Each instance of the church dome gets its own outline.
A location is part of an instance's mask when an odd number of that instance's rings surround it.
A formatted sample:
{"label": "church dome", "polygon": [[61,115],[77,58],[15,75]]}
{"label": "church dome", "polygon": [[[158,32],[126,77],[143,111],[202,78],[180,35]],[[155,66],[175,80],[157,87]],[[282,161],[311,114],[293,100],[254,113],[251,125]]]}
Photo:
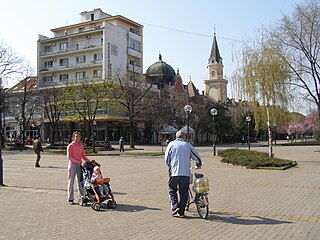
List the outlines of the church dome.
{"label": "church dome", "polygon": [[147,77],[160,87],[165,86],[163,85],[168,84],[172,86],[175,84],[175,78],[176,74],[174,69],[168,64],[166,62],[162,61],[162,57],[160,53],[159,56],[159,61],[149,66],[146,72]]}

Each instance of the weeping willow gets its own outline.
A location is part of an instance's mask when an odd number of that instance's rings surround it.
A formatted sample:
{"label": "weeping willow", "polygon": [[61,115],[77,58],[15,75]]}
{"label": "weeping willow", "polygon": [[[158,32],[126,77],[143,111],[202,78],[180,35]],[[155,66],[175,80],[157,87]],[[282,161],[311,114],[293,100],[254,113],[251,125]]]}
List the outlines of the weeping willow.
{"label": "weeping willow", "polygon": [[255,131],[257,132],[262,128],[267,127],[269,139],[269,156],[273,157],[272,148],[272,142],[270,126],[272,122],[276,122],[280,115],[280,109],[287,109],[290,96],[290,91],[289,86],[287,83],[290,77],[289,72],[284,56],[266,43],[254,48],[247,46],[243,49],[240,71],[237,75],[237,86],[239,86],[241,97],[251,103],[255,121]]}

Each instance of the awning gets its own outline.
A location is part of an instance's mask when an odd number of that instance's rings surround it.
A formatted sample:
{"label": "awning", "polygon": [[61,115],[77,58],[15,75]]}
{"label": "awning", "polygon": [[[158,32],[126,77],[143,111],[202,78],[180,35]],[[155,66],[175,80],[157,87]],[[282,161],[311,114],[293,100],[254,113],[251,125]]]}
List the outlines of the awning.
{"label": "awning", "polygon": [[[186,133],[187,133],[187,131],[188,127],[186,126],[184,126],[184,127],[180,129],[182,131]],[[194,129],[189,126],[189,133],[194,133]]]}
{"label": "awning", "polygon": [[160,134],[175,134],[178,130],[172,126],[168,125],[166,126],[164,126],[162,130],[161,129]]}

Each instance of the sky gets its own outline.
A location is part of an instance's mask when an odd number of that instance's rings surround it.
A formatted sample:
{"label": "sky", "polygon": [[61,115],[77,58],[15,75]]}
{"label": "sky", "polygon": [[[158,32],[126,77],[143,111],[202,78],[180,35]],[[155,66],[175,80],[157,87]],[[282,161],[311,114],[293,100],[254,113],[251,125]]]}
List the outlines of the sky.
{"label": "sky", "polygon": [[[273,26],[284,14],[290,15],[297,4],[302,2],[302,0],[208,0],[164,0],[160,1],[150,0],[57,0],[53,1],[45,0],[0,0],[0,40],[10,46],[16,54],[30,62],[31,66],[36,70],[37,46],[38,34],[53,37],[51,29],[81,22],[79,12],[92,10],[98,8],[111,15],[121,15],[141,24],[144,26],[143,53],[144,60],[143,69],[144,74],[148,67],[158,61],[160,52],[164,61],[176,70],[178,69],[185,85],[191,79],[201,94],[203,87],[203,80],[207,79],[207,66],[213,39],[214,31],[216,33],[220,54],[223,58],[224,74],[229,81],[236,68],[237,64],[237,56],[242,45],[254,39],[258,30],[262,26]],[[228,98],[236,97],[229,82],[228,87]]]}

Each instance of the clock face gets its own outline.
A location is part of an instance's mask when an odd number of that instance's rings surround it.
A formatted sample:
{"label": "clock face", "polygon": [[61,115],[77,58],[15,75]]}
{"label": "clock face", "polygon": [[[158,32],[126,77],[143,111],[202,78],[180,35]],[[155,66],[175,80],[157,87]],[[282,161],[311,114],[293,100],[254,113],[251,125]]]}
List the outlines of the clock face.
{"label": "clock face", "polygon": [[116,45],[112,44],[111,47],[111,54],[117,56],[118,54],[118,47]]}

